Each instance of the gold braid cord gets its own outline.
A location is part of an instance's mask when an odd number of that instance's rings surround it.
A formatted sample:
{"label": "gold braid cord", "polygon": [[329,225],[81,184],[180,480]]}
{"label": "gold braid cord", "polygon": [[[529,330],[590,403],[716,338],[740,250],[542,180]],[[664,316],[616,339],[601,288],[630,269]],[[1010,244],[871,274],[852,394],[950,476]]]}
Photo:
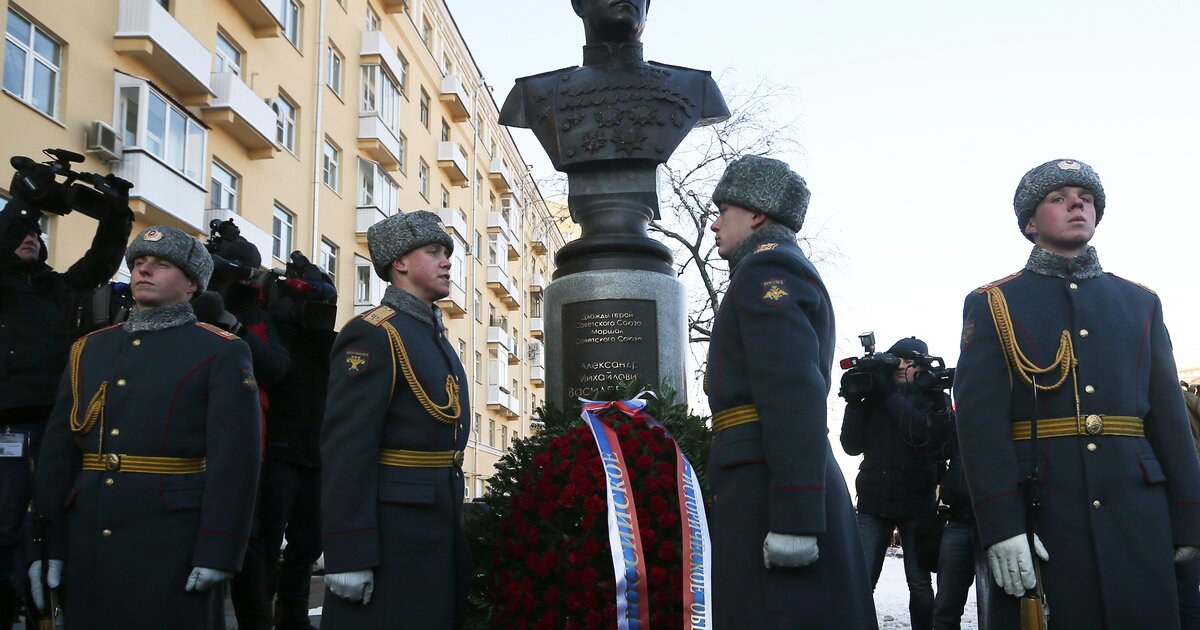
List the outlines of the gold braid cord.
{"label": "gold braid cord", "polygon": [[416,376],[399,333],[390,323],[383,322],[382,326],[386,331],[401,370],[410,388],[424,409],[437,421],[448,424],[453,424],[457,422],[461,414],[461,408],[459,400],[459,384],[453,375],[446,375],[445,389],[448,399],[447,405],[436,405],[422,387]]}
{"label": "gold braid cord", "polygon": [[[1061,387],[1069,375],[1074,375],[1077,361],[1073,351],[1073,345],[1069,331],[1063,330],[1059,347],[1054,362],[1044,368],[1040,368],[1026,357],[1017,344],[1010,313],[1003,293],[999,287],[991,287],[986,292],[991,313],[1000,342],[1010,367],[1010,373],[1015,372],[1028,387],[1034,385],[1031,375],[1047,374],[1056,370],[1060,373],[1058,379],[1053,385],[1036,385],[1037,389],[1043,391],[1052,391]],[[1078,405],[1078,394],[1076,400]]]}
{"label": "gold braid cord", "polygon": [[106,399],[107,382],[102,382],[84,412],[82,420],[79,418],[80,392],[80,381],[79,377],[81,360],[87,336],[72,345],[69,361],[69,371],[73,403],[69,418],[71,430],[76,433],[84,434],[90,431],[102,415]]}

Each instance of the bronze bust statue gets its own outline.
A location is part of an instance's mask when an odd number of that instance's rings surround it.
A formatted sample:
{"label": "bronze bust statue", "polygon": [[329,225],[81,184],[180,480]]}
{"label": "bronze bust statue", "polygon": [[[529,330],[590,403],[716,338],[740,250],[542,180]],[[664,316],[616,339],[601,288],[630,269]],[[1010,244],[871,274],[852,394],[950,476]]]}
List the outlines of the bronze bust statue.
{"label": "bronze bust statue", "polygon": [[730,116],[723,96],[709,72],[643,61],[641,39],[650,0],[572,0],[573,9],[583,20],[586,40],[582,65],[517,79],[500,112],[501,124],[532,129],[557,170],[568,173],[570,213],[582,229],[582,237],[559,251],[557,277],[588,269],[613,268],[647,269],[672,274],[670,250],[645,234],[647,221],[658,217],[657,166],[666,161],[694,126],[716,123]]}

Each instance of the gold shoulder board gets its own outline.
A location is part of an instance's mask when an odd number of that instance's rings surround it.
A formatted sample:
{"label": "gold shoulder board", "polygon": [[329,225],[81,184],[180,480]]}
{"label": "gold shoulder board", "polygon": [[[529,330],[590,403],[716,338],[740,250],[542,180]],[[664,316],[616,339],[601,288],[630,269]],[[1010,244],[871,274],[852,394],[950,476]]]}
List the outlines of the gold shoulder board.
{"label": "gold shoulder board", "polygon": [[213,325],[202,322],[197,322],[196,325],[201,328],[210,332],[222,338],[230,341],[239,339],[238,336]]}
{"label": "gold shoulder board", "polygon": [[1018,277],[1022,274],[1022,271],[1018,271],[998,280],[983,285],[974,290],[974,293],[981,294],[985,293],[990,289],[1001,285]]}
{"label": "gold shoulder board", "polygon": [[366,313],[361,316],[363,320],[372,325],[377,327],[381,325],[386,321],[396,314],[395,310],[387,306],[382,305]]}

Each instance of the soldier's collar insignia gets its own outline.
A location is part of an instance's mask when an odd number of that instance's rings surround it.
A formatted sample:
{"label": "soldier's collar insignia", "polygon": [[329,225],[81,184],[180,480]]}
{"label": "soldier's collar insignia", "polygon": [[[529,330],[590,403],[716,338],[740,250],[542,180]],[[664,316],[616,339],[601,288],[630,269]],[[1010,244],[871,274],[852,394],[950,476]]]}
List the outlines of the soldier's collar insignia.
{"label": "soldier's collar insignia", "polygon": [[163,233],[156,229],[150,229],[143,234],[142,240],[148,242],[157,242],[163,238]]}
{"label": "soldier's collar insignia", "polygon": [[1080,164],[1074,160],[1064,160],[1057,164],[1058,168],[1062,170],[1080,170],[1081,168]]}
{"label": "soldier's collar insignia", "polygon": [[352,377],[356,376],[365,372],[369,366],[370,353],[366,351],[349,349],[345,351],[344,356],[345,366],[344,364],[345,373]]}
{"label": "soldier's collar insignia", "polygon": [[257,383],[253,373],[251,370],[243,368],[243,378],[241,382],[244,389],[251,392],[257,391]]}
{"label": "soldier's collar insignia", "polygon": [[764,304],[773,305],[779,305],[783,299],[789,295],[785,280],[781,279],[769,279],[761,282],[762,292],[761,300]]}
{"label": "soldier's collar insignia", "polygon": [[765,252],[772,251],[778,248],[779,244],[774,242],[769,243],[764,243],[760,245],[756,248],[754,253],[760,253]]}

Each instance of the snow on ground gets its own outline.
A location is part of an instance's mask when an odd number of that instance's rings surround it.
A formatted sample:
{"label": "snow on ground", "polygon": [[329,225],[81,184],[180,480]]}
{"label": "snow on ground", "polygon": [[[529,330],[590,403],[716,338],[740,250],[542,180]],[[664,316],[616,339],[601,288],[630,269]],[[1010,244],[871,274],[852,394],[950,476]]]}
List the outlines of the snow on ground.
{"label": "snow on ground", "polygon": [[[874,598],[880,630],[907,630],[911,628],[908,609],[908,589],[905,577],[902,558],[893,550],[889,550],[874,594]],[[961,624],[962,630],[978,630],[976,606],[975,587],[971,586]],[[936,573],[933,578],[936,590]]]}

